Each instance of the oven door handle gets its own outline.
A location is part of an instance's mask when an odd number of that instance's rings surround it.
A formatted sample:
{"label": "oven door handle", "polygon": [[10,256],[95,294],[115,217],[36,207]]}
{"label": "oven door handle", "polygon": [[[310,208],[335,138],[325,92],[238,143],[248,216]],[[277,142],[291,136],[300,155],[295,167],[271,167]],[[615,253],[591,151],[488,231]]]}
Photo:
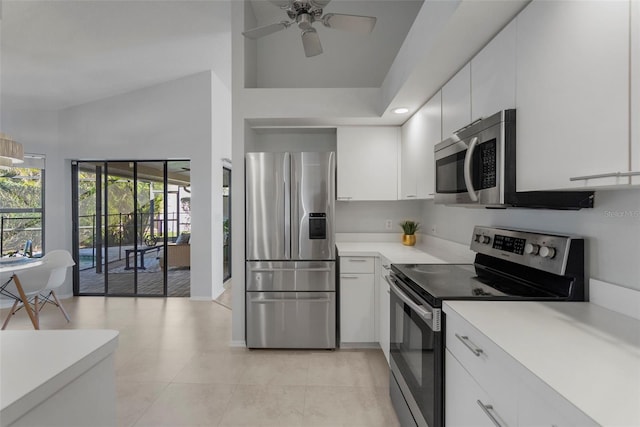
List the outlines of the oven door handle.
{"label": "oven door handle", "polygon": [[385,276],[385,280],[389,283],[391,289],[395,295],[399,298],[406,304],[422,318],[426,320],[433,320],[433,313],[428,311],[421,306],[417,304],[404,294],[404,293],[393,281],[389,276]]}
{"label": "oven door handle", "polygon": [[473,137],[470,142],[468,147],[466,151],[464,162],[464,175],[465,185],[470,198],[472,202],[477,202],[478,198],[473,186],[472,173],[472,164],[473,154],[478,143],[478,137]]}

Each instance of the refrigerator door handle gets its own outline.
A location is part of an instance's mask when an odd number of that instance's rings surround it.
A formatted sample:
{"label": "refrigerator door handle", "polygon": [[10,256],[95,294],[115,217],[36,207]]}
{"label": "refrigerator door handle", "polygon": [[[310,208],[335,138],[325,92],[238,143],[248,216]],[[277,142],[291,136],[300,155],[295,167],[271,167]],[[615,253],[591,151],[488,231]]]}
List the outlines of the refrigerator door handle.
{"label": "refrigerator door handle", "polygon": [[301,165],[301,154],[295,153],[291,155],[291,217],[291,254],[290,259],[299,259],[300,229],[299,206],[301,194],[298,192],[300,191],[299,184],[299,176]]}
{"label": "refrigerator door handle", "polygon": [[250,300],[250,303],[255,304],[280,303],[286,303],[293,302],[298,303],[303,302],[310,303],[308,302],[315,303],[330,303],[332,299],[324,297],[318,298],[311,297],[307,298],[303,298],[255,298]]}
{"label": "refrigerator door handle", "polygon": [[286,152],[284,162],[283,180],[284,200],[284,251],[285,249],[284,258],[287,259],[291,259],[291,204],[292,200],[291,187],[291,158],[289,153]]}
{"label": "refrigerator door handle", "polygon": [[274,272],[332,272],[332,268],[256,268],[249,271],[252,273],[257,272],[261,273]]}

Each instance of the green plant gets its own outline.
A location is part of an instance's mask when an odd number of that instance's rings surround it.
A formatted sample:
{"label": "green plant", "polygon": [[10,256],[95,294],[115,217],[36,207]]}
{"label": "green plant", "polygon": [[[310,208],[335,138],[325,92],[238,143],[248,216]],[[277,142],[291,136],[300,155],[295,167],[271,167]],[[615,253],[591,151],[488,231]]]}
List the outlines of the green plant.
{"label": "green plant", "polygon": [[416,231],[418,231],[420,227],[420,223],[418,222],[413,221],[409,220],[406,220],[399,223],[403,230],[404,234],[409,235],[414,235]]}

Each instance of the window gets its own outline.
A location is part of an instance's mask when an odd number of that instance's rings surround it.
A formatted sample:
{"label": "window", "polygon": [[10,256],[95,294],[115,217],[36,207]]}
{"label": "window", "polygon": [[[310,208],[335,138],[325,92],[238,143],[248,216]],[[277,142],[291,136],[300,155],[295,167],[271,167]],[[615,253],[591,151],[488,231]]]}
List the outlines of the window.
{"label": "window", "polygon": [[44,250],[44,235],[43,231],[44,217],[44,198],[45,164],[44,156],[25,154],[25,162],[15,167],[0,170],[0,255],[4,257],[17,254],[32,256],[41,256]]}

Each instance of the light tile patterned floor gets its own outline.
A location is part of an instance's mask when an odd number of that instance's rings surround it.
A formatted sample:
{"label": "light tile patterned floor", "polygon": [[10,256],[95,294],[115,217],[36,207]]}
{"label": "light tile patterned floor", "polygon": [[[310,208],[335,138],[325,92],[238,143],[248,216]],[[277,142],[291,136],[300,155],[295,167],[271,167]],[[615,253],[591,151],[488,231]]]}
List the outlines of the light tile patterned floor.
{"label": "light tile patterned floor", "polygon": [[[116,371],[118,424],[122,426],[277,426],[399,426],[388,396],[388,366],[380,350],[297,351],[251,350],[230,347],[231,311],[218,303],[194,301],[184,298],[122,298],[80,297],[62,301],[73,319],[69,325],[53,305],[46,307],[41,314],[41,329],[107,328],[120,330],[119,348],[116,353]],[[9,323],[8,329],[31,329],[25,311],[20,311]],[[3,319],[7,312],[5,308],[0,313]]]}

